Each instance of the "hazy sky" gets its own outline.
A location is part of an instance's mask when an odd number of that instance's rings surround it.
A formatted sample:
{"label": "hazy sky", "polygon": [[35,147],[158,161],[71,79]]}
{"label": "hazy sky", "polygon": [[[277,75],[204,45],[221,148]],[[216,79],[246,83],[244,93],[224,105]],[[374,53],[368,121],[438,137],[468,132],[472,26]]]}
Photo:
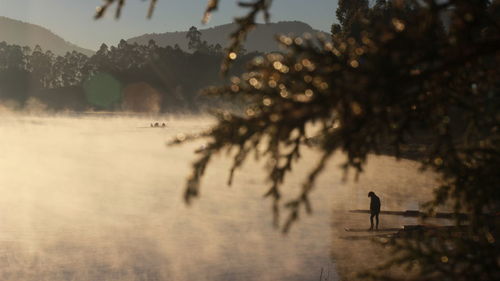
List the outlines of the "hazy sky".
{"label": "hazy sky", "polygon": [[[120,20],[114,20],[109,12],[108,18],[94,22],[92,16],[96,8],[103,0],[0,0],[0,15],[40,25],[49,29],[69,41],[85,48],[96,49],[102,42],[115,45],[122,38],[126,39],[146,33],[187,30],[192,25],[202,27],[200,22],[207,0],[159,0],[153,19],[147,21],[146,16],[148,3],[138,0],[129,0]],[[308,23],[314,28],[329,31],[334,18],[337,0],[275,0],[272,9],[272,21],[299,20]],[[244,10],[236,6],[236,0],[221,0],[221,9],[213,15],[208,27],[230,22],[235,15],[241,14]]]}

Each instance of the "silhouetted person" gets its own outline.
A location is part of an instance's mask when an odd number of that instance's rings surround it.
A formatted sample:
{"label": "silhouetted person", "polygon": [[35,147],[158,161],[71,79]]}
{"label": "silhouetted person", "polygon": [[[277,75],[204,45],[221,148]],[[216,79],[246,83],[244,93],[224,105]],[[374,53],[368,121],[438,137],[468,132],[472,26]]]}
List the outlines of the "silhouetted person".
{"label": "silhouetted person", "polygon": [[371,225],[370,230],[373,230],[374,222],[373,224],[373,219],[375,216],[376,220],[376,230],[378,230],[379,222],[379,216],[381,205],[380,199],[374,192],[370,191],[367,196],[371,198],[370,207],[370,214],[371,212],[370,221]]}

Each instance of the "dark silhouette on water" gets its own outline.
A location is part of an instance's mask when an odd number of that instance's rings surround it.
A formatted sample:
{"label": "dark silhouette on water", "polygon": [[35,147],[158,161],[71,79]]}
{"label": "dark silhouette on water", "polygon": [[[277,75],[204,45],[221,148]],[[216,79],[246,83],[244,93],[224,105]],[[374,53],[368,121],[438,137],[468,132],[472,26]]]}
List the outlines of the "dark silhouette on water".
{"label": "dark silhouette on water", "polygon": [[[368,230],[365,228],[345,228],[343,229],[347,232],[359,232],[359,233],[371,231],[370,229]],[[404,228],[398,227],[394,227],[392,228],[382,228],[377,230],[380,232],[396,232]]]}
{"label": "dark silhouette on water", "polygon": [[[408,217],[423,217],[424,215],[425,214],[417,210],[395,211],[390,211],[384,210],[386,211],[380,211],[380,214],[394,215]],[[460,213],[440,212],[436,212],[438,213],[434,213],[431,217],[433,218],[446,219],[453,219],[457,217],[457,216],[462,220],[467,220],[468,218],[468,214],[464,213]],[[371,213],[371,211],[369,210],[351,210],[348,212],[357,213]]]}
{"label": "dark silhouette on water", "polygon": [[166,124],[164,123],[161,124],[161,127],[159,122],[154,122],[156,123],[152,123],[151,122],[150,127],[156,128],[160,127],[165,128],[166,126]]}
{"label": "dark silhouette on water", "polygon": [[370,191],[367,196],[371,198],[370,207],[370,215],[371,213],[370,220],[371,226],[369,230],[373,230],[374,222],[373,224],[373,219],[375,216],[376,220],[376,230],[378,230],[379,222],[379,216],[381,205],[380,199],[374,192]]}

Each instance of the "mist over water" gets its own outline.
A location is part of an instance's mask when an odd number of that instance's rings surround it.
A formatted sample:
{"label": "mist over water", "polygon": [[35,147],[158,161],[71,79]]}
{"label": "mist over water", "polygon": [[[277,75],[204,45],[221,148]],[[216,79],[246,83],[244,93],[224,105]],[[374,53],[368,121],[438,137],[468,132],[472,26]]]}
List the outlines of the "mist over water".
{"label": "mist over water", "polygon": [[[382,209],[415,209],[431,196],[430,191],[436,184],[434,175],[417,172],[418,164],[411,161],[396,161],[389,157],[372,157],[366,172],[359,181],[342,182],[341,157],[336,157],[321,176],[311,199],[314,211],[312,216],[303,216],[286,237],[272,227],[269,201],[262,198],[268,186],[265,180],[263,164],[249,162],[236,174],[232,188],[226,185],[230,162],[223,154],[211,163],[203,180],[201,198],[187,208],[182,199],[185,180],[190,171],[190,165],[197,155],[192,152],[203,143],[198,142],[172,147],[166,146],[166,142],[178,133],[198,132],[209,127],[212,120],[201,118],[165,118],[158,121],[167,123],[167,128],[150,128],[151,119],[141,117],[39,116],[5,114],[0,116],[0,274],[1,280],[220,280],[318,280],[322,267],[325,275],[329,271],[329,280],[341,280],[336,273],[360,250],[354,242],[342,239],[344,227],[369,227],[368,217],[361,214],[348,214],[348,209],[368,209],[367,191],[374,190],[382,198]],[[283,186],[289,196],[297,194],[300,185],[317,159],[316,152],[307,151]],[[381,227],[397,227],[415,221],[381,217]]]}

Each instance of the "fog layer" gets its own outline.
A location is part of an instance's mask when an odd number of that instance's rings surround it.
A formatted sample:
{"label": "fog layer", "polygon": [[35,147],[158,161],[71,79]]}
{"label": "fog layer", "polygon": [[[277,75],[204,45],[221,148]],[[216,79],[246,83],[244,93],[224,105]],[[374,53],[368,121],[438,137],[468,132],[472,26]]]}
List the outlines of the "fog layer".
{"label": "fog layer", "polygon": [[[203,119],[168,119],[155,120],[132,117],[41,117],[17,115],[1,115],[0,123],[0,280],[6,280],[225,280],[318,280],[322,267],[325,275],[329,270],[329,280],[338,280],[336,258],[340,263],[346,260],[334,255],[333,242],[344,251],[355,250],[353,242],[338,242],[343,227],[369,227],[368,218],[358,214],[353,220],[338,220],[350,209],[365,209],[370,205],[366,193],[372,189],[382,198],[382,209],[399,208],[415,208],[426,199],[435,183],[434,177],[417,171],[418,165],[410,161],[397,162],[389,157],[373,157],[366,175],[358,182],[343,182],[339,165],[342,157],[333,160],[320,178],[312,196],[313,216],[303,216],[286,237],[272,227],[269,201],[262,198],[267,186],[262,165],[249,162],[236,176],[232,187],[226,186],[230,161],[223,156],[217,157],[208,170],[203,182],[201,198],[188,208],[182,200],[184,182],[190,171],[190,164],[196,156],[192,152],[203,143],[197,142],[175,147],[165,146],[168,139],[179,133],[195,132],[208,128],[211,121]],[[291,195],[295,195],[317,157],[313,151],[307,151],[283,187]],[[407,222],[397,221],[389,222],[382,217],[381,226],[397,227]],[[156,121],[168,123],[166,128],[150,128],[149,124]],[[413,190],[420,195],[409,198],[407,190]],[[393,192],[402,186],[408,187],[405,192]]]}

